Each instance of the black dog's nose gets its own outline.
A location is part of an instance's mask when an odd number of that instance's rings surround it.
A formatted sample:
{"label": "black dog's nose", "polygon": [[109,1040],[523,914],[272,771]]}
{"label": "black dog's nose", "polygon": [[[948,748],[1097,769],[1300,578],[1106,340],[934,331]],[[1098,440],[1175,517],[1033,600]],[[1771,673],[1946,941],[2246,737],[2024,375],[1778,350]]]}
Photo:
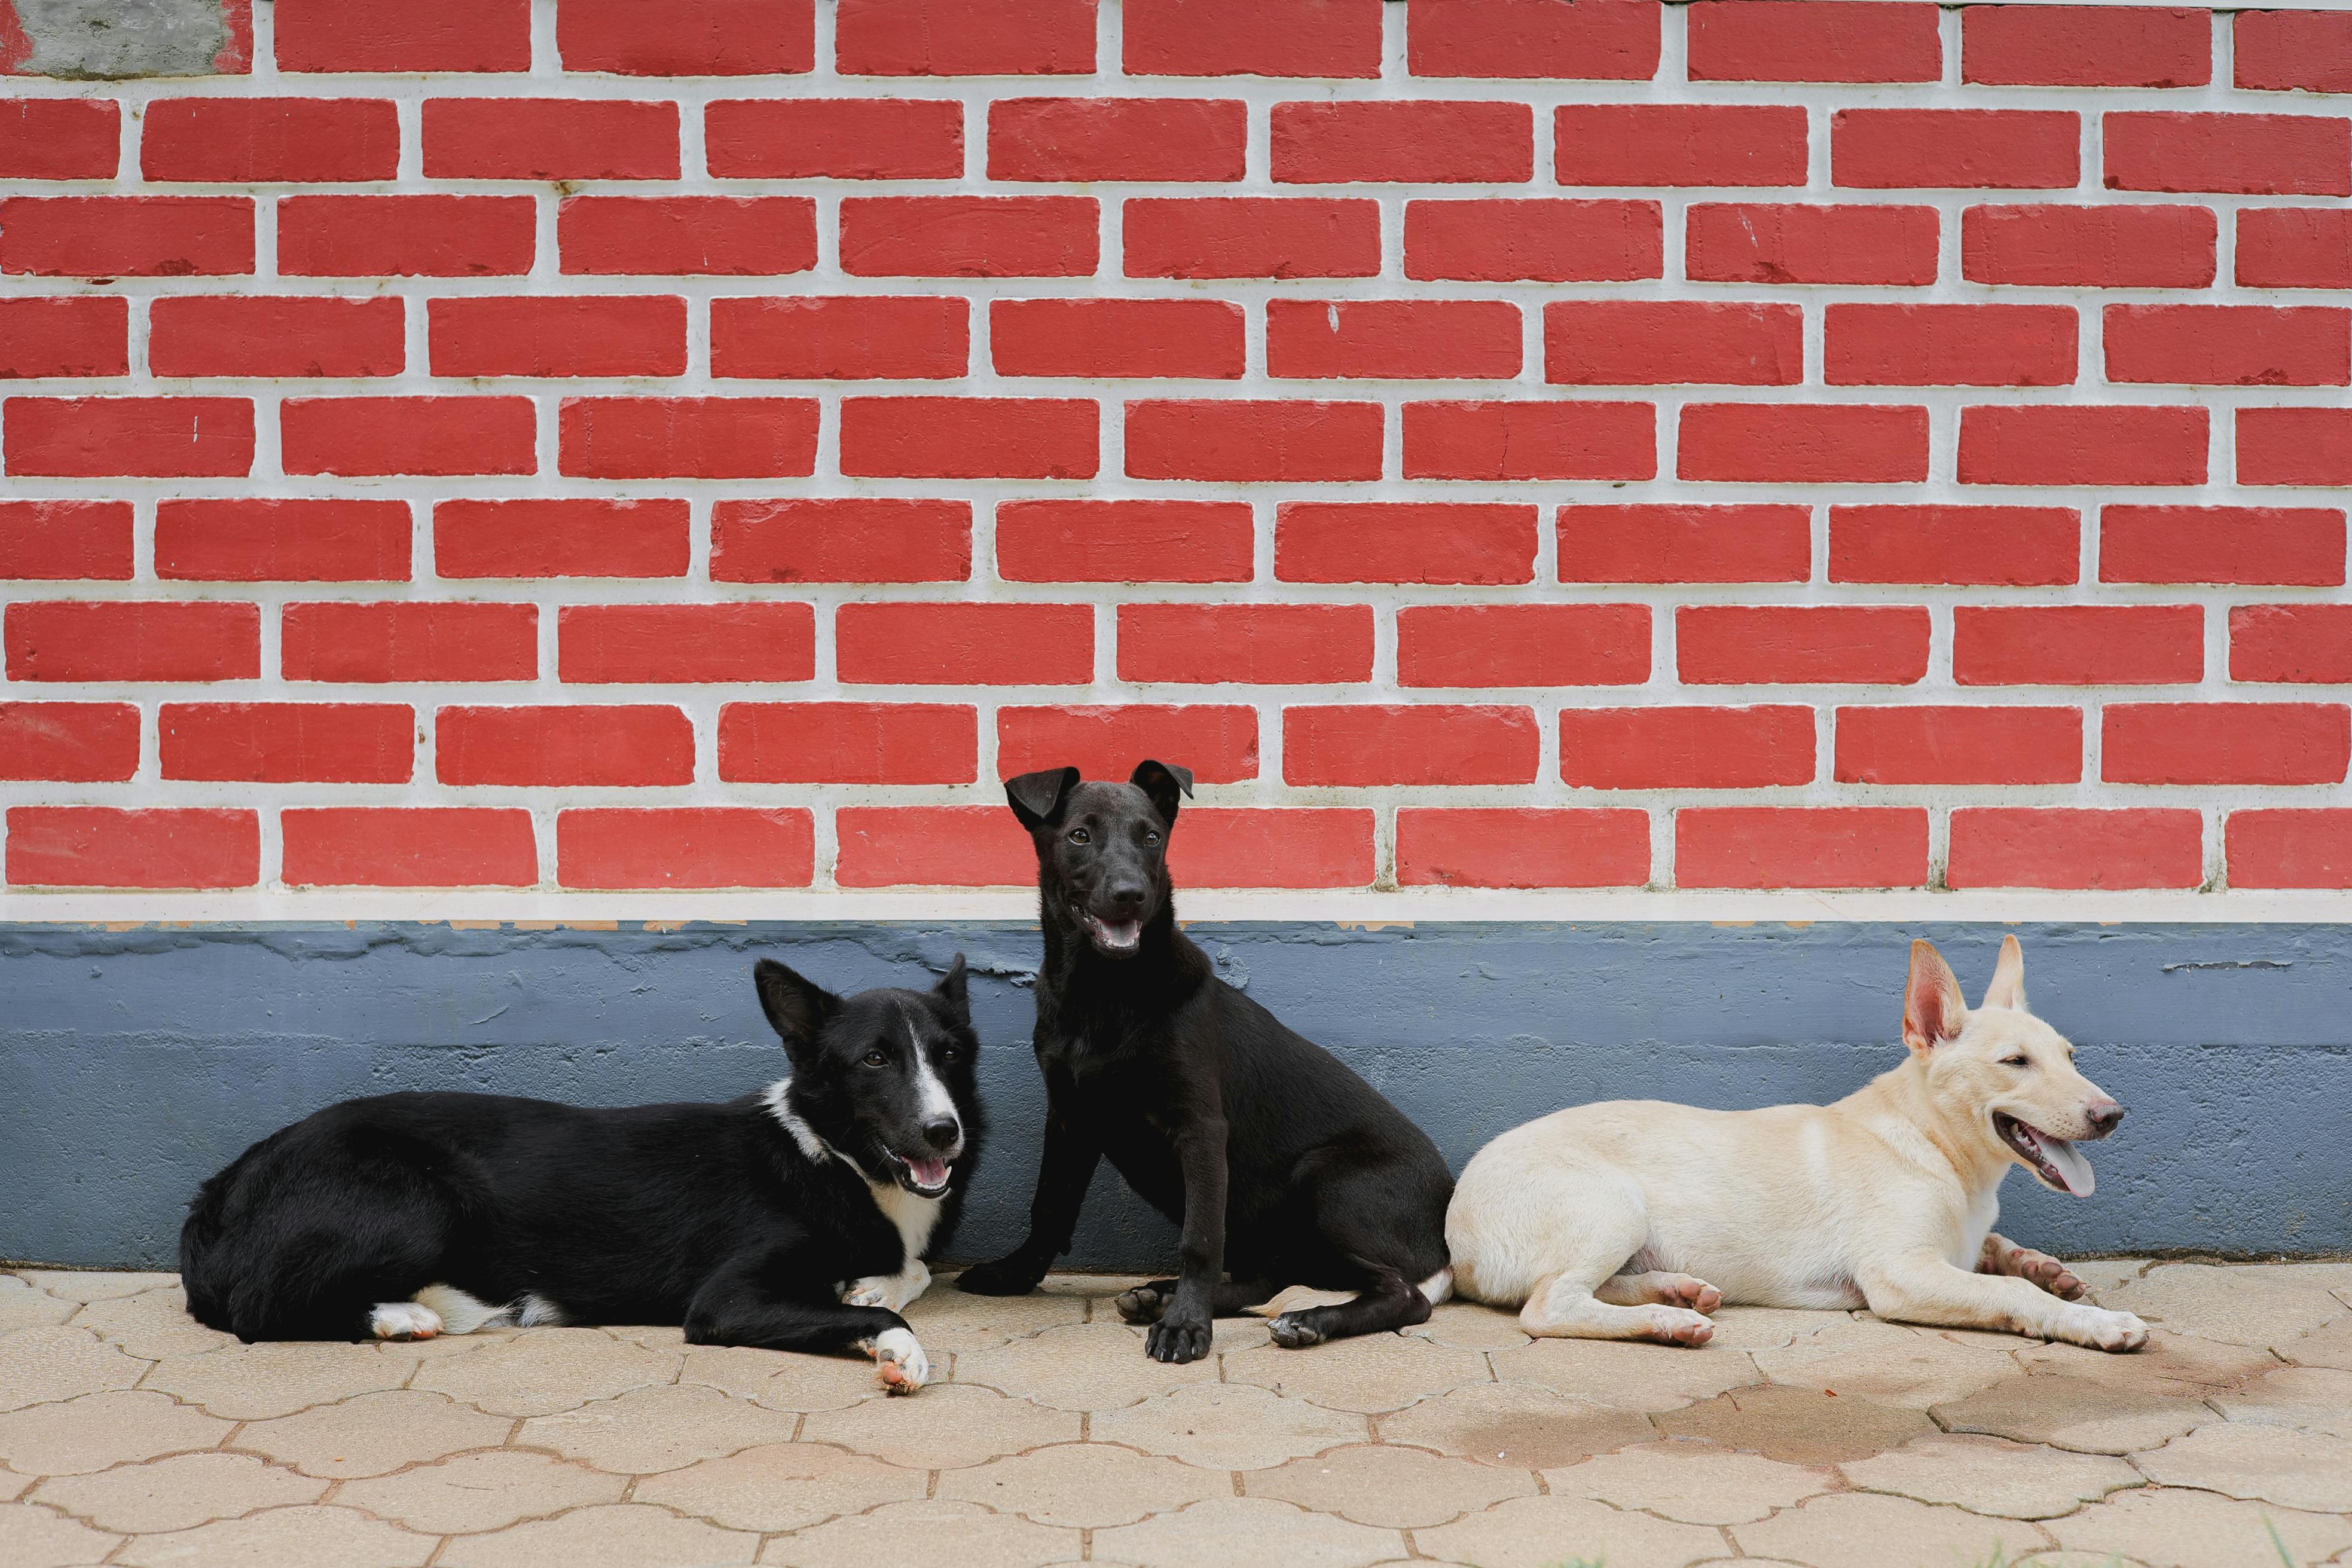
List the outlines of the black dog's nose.
{"label": "black dog's nose", "polygon": [[961,1138],[961,1127],[958,1121],[950,1117],[941,1117],[928,1122],[923,1129],[925,1139],[934,1149],[944,1150],[953,1146]]}
{"label": "black dog's nose", "polygon": [[2085,1113],[2096,1134],[2102,1135],[2110,1133],[2124,1117],[2126,1110],[2119,1104],[2110,1101],[2092,1107]]}
{"label": "black dog's nose", "polygon": [[1140,882],[1115,884],[1106,889],[1106,895],[1111,904],[1122,909],[1131,909],[1141,906],[1148,894],[1148,889]]}

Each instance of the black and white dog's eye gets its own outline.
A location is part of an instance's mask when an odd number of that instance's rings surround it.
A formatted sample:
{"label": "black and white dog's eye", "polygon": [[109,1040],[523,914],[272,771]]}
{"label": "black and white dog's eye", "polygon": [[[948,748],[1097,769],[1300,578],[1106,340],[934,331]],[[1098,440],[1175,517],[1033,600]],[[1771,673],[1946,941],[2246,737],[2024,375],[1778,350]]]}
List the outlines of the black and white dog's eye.
{"label": "black and white dog's eye", "polygon": [[887,1058],[884,1052],[878,1050],[868,1051],[863,1059],[865,1064],[870,1067],[881,1067],[887,1065]]}
{"label": "black and white dog's eye", "polygon": [[1068,841],[1074,844],[1082,845],[1090,842],[1091,836],[1089,831],[1082,826],[1072,830],[1068,835]]}

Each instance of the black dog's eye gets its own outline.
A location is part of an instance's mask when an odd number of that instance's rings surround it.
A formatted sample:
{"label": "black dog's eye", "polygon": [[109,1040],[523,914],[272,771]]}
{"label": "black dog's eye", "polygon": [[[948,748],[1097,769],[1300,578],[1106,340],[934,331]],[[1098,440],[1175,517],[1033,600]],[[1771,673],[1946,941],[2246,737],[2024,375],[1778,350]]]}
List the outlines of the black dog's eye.
{"label": "black dog's eye", "polygon": [[1156,847],[1161,842],[1161,836],[1157,831],[1147,831],[1142,842],[1148,847]]}
{"label": "black dog's eye", "polygon": [[1068,841],[1076,845],[1084,845],[1089,843],[1091,839],[1090,831],[1082,826],[1072,830],[1068,835]]}
{"label": "black dog's eye", "polygon": [[2021,1054],[2004,1059],[2000,1064],[2008,1067],[2018,1068],[2023,1068],[2030,1065],[2029,1059]]}
{"label": "black dog's eye", "polygon": [[885,1052],[877,1049],[867,1051],[863,1059],[864,1064],[872,1067],[881,1067],[887,1065],[887,1058]]}

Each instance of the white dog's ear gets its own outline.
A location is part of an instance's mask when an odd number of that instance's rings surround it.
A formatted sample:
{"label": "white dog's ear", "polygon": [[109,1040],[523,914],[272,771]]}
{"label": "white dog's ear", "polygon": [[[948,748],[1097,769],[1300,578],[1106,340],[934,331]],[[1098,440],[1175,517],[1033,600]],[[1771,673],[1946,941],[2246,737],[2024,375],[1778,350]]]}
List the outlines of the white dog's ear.
{"label": "white dog's ear", "polygon": [[1940,1043],[1948,1043],[1958,1037],[1967,1014],[1964,999],[1954,974],[1931,944],[1921,938],[1912,943],[1909,972],[1906,991],[1903,1028],[1905,1043],[1916,1053],[1925,1054]]}
{"label": "white dog's ear", "polygon": [[1984,995],[1981,1006],[2025,1011],[2028,1008],[2023,980],[2021,947],[2014,935],[2004,936],[1995,970]]}

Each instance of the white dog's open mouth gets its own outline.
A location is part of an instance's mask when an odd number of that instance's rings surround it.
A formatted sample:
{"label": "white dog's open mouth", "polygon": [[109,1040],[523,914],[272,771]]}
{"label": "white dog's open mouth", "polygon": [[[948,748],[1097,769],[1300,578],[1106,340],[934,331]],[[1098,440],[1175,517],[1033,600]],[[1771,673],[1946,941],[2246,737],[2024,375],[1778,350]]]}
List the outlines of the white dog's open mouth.
{"label": "white dog's open mouth", "polygon": [[1108,955],[1128,956],[1138,949],[1142,922],[1139,920],[1106,920],[1087,911],[1081,911],[1081,919],[1097,949]]}
{"label": "white dog's open mouth", "polygon": [[952,1168],[950,1161],[934,1156],[908,1159],[893,1152],[890,1156],[895,1163],[901,1184],[919,1196],[929,1197],[943,1195],[949,1185]]}
{"label": "white dog's open mouth", "polygon": [[2072,1143],[2047,1134],[2007,1113],[1995,1112],[1992,1118],[1998,1134],[2007,1145],[2018,1153],[2045,1186],[2078,1197],[2091,1196],[2095,1186],[2092,1167]]}

